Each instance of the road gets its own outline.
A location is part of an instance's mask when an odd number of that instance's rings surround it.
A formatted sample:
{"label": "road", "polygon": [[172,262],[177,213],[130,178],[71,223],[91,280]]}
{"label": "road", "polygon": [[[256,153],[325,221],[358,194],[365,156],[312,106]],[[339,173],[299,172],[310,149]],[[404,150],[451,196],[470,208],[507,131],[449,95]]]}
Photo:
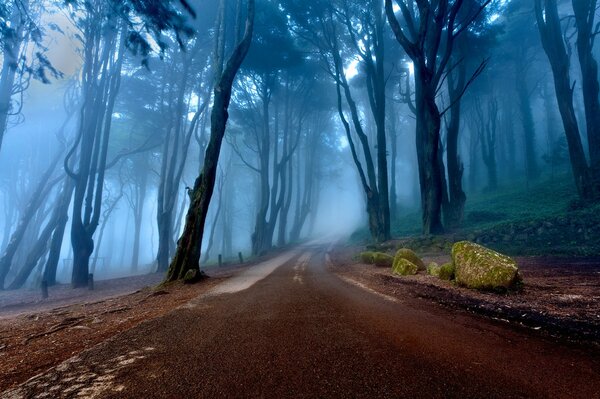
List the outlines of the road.
{"label": "road", "polygon": [[572,398],[600,398],[600,361],[593,352],[549,340],[532,333],[462,312],[448,310],[428,301],[412,298],[391,298],[339,278],[326,268],[326,246],[313,245],[301,247],[281,255],[275,259],[247,270],[218,286],[212,291],[163,317],[149,321],[79,355],[1,396],[6,398],[31,397],[41,394],[47,397],[184,398],[255,397],[274,398],[502,398],[533,397]]}

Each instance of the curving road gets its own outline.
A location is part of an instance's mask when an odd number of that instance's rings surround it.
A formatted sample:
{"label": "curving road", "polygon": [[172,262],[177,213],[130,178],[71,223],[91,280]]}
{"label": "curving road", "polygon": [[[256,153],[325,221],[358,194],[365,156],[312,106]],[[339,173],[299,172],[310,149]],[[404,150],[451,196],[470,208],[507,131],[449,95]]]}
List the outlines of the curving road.
{"label": "curving road", "polygon": [[271,398],[506,398],[529,397],[564,398],[600,398],[600,362],[597,353],[544,339],[532,334],[461,312],[453,312],[423,300],[408,298],[397,299],[383,296],[370,289],[340,279],[326,269],[326,247],[314,245],[299,248],[243,272],[217,287],[210,293],[163,317],[149,321],[90,350],[31,380],[16,390],[4,393],[1,397],[31,397],[46,393],[51,397],[180,398],[258,397]]}

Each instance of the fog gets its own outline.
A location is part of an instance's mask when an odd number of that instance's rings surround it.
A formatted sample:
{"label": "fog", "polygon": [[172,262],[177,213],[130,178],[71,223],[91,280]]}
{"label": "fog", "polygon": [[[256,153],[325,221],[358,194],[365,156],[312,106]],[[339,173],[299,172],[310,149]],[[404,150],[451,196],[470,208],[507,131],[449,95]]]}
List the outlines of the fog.
{"label": "fog", "polygon": [[[0,7],[0,289],[38,288],[41,283],[85,285],[89,274],[104,279],[160,272],[181,278],[189,268],[207,269],[246,261],[310,239],[380,242],[407,235],[438,235],[468,230],[475,199],[505,192],[525,193],[531,200],[521,214],[536,214],[537,187],[551,182],[567,189],[572,206],[596,202],[600,196],[600,101],[598,97],[598,48],[594,45],[597,11],[586,1],[455,0],[439,2],[435,19],[420,12],[416,1],[295,0],[129,1],[7,0]],[[491,199],[486,215],[506,222]],[[177,270],[178,258],[189,263]]]}

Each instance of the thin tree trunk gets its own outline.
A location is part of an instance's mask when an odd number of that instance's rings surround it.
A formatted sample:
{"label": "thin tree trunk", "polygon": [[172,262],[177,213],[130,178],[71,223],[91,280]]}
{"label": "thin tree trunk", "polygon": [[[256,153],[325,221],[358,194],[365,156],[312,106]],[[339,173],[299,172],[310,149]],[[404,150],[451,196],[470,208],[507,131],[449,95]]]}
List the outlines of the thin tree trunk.
{"label": "thin tree trunk", "polygon": [[449,121],[447,127],[446,145],[448,184],[448,202],[444,214],[444,219],[447,227],[451,229],[456,228],[461,224],[464,214],[464,208],[466,201],[466,194],[464,193],[462,181],[464,172],[464,167],[458,151],[459,136],[461,123],[461,119],[462,105],[460,96],[466,83],[466,66],[464,62],[460,62],[457,68],[457,77],[455,78],[453,73],[449,73],[448,78],[448,90],[450,94],[450,100],[452,104],[449,111],[450,112]]}
{"label": "thin tree trunk", "polygon": [[29,0],[24,0],[18,5],[14,1],[12,13],[10,19],[10,26],[13,30],[11,36],[4,38],[2,49],[3,57],[2,67],[0,77],[0,151],[2,146],[4,136],[8,126],[8,119],[11,112],[11,100],[13,92],[18,65],[20,61],[21,49],[24,39],[24,33],[28,9],[29,9]]}
{"label": "thin tree trunk", "polygon": [[536,148],[536,139],[535,124],[531,104],[531,96],[529,92],[528,83],[526,76],[525,56],[522,53],[516,60],[516,89],[518,97],[518,101],[524,137],[524,148],[526,175],[528,183],[535,180],[540,176],[540,171],[537,159]]}
{"label": "thin tree trunk", "polygon": [[20,219],[0,260],[0,289],[3,289],[6,277],[10,271],[14,257],[20,245],[32,218],[34,216],[48,191],[57,181],[51,182],[49,185],[49,181],[61,156],[58,153],[53,162],[42,176],[25,209]]}

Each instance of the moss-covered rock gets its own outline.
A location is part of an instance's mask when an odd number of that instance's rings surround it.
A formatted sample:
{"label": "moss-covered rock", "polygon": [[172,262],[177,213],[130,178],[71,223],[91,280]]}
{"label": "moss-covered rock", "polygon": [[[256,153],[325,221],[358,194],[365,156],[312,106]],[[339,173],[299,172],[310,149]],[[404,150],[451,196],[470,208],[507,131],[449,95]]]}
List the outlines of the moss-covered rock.
{"label": "moss-covered rock", "polygon": [[458,284],[471,288],[478,289],[505,289],[510,288],[518,282],[518,267],[515,261],[511,258],[477,244],[467,241],[463,241],[454,244],[452,251],[452,257],[455,268],[455,277]]}
{"label": "moss-covered rock", "polygon": [[392,273],[398,275],[404,276],[417,274],[418,270],[418,266],[406,259],[402,258],[395,258],[392,268]]}
{"label": "moss-covered rock", "polygon": [[377,252],[373,254],[373,264],[377,266],[384,267],[388,267],[392,266],[394,261],[394,257],[388,254]]}
{"label": "moss-covered rock", "polygon": [[431,262],[427,267],[427,273],[430,275],[437,277],[439,277],[440,267],[436,262]]}
{"label": "moss-covered rock", "polygon": [[410,249],[406,248],[400,248],[395,255],[395,261],[399,259],[404,259],[412,263],[418,267],[418,270],[426,270],[426,267],[424,263],[415,252]]}
{"label": "moss-covered rock", "polygon": [[449,281],[454,279],[455,277],[455,268],[454,263],[450,262],[446,263],[440,267],[438,277],[442,280],[444,280]]}
{"label": "moss-covered rock", "polygon": [[389,267],[393,265],[394,257],[388,254],[377,252],[366,251],[360,254],[360,258],[362,262],[367,264],[371,264],[382,267]]}
{"label": "moss-covered rock", "polygon": [[367,251],[360,253],[359,257],[362,262],[368,264],[373,264],[374,262],[374,255],[375,253],[370,251]]}

